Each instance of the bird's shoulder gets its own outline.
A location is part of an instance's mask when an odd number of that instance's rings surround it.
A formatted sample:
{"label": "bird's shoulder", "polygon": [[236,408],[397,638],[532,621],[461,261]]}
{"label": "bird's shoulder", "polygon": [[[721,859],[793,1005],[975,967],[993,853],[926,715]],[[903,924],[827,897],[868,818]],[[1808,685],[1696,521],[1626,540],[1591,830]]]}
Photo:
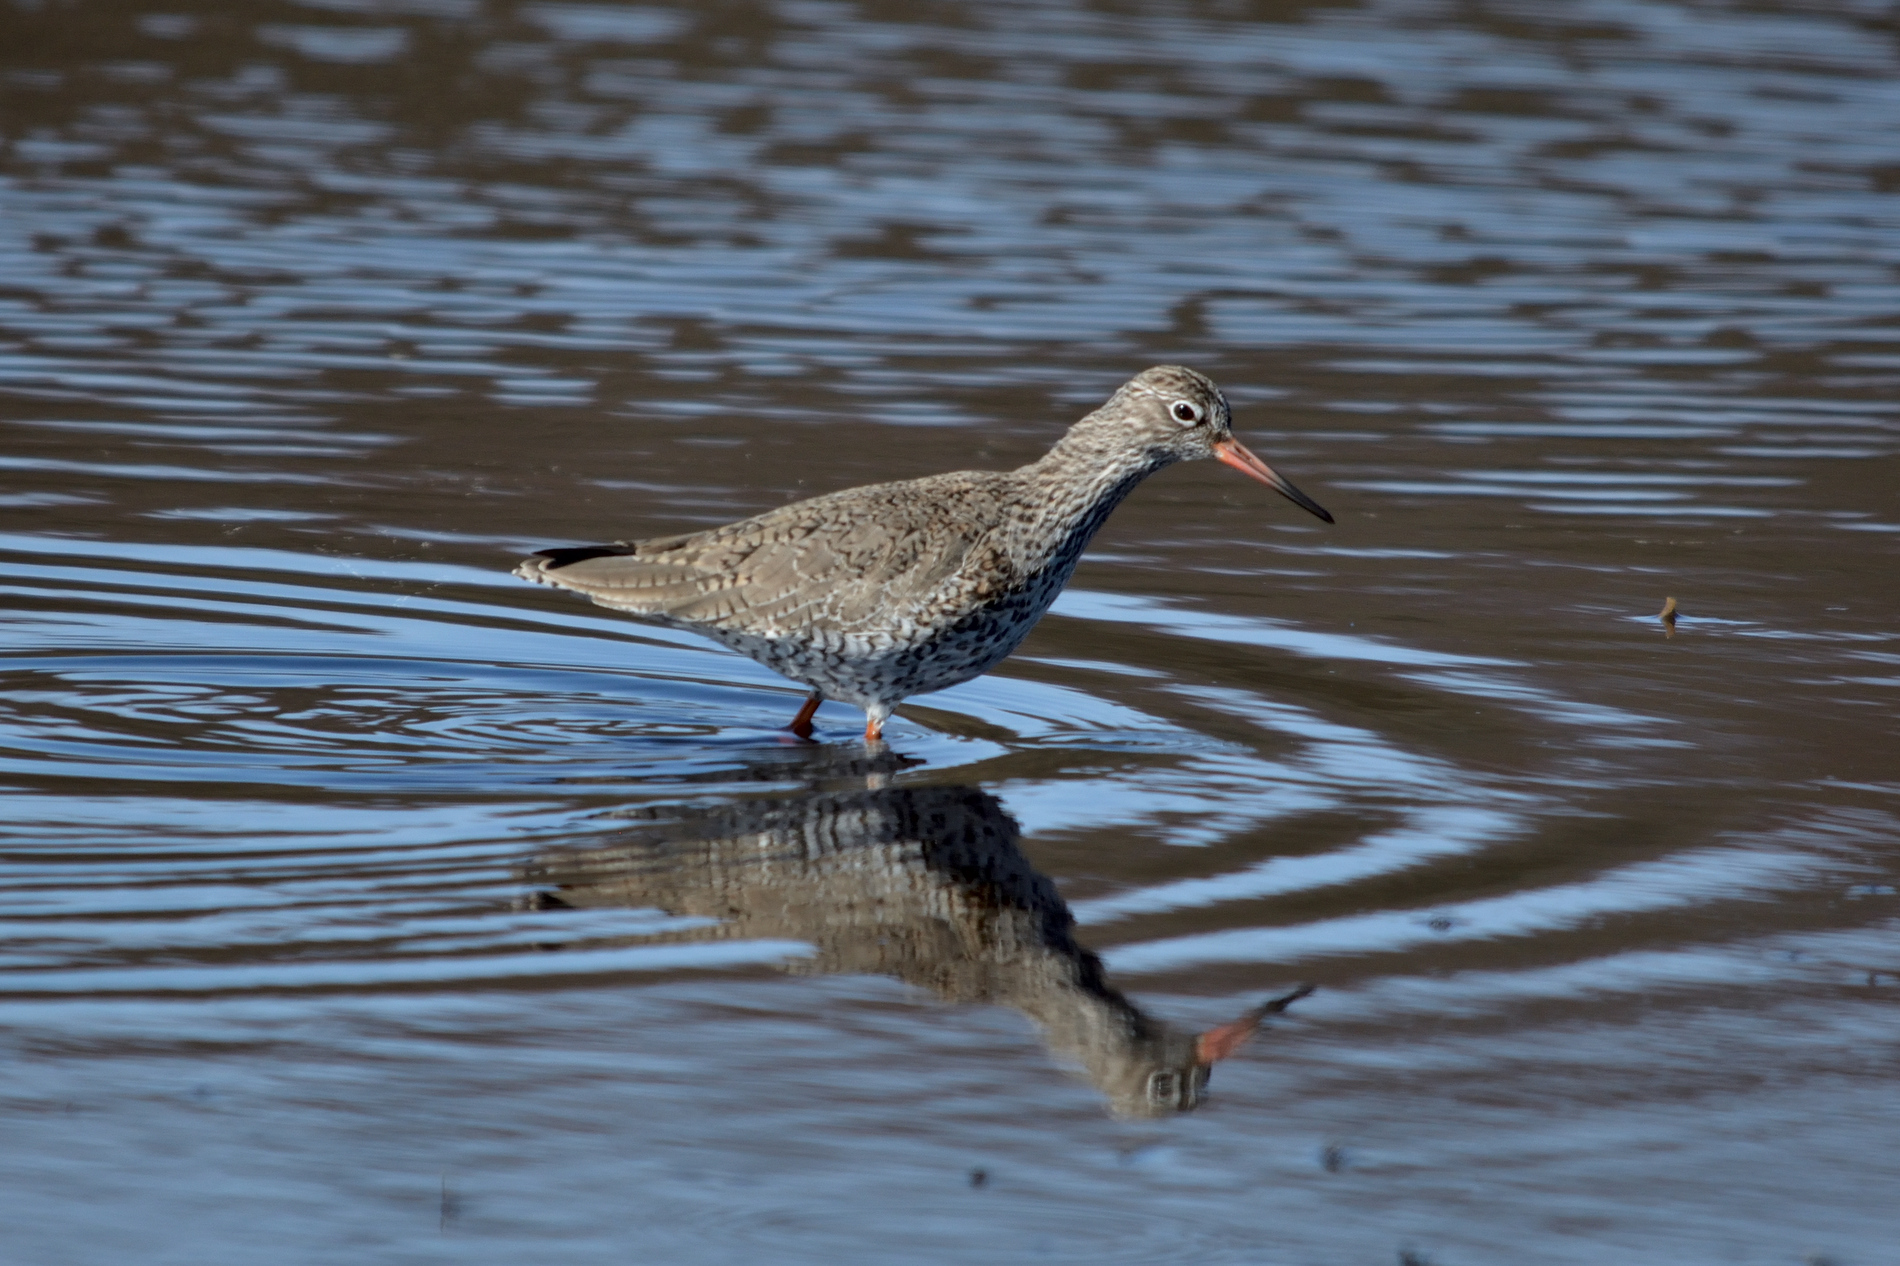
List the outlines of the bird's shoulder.
{"label": "bird's shoulder", "polygon": [[790,505],[664,548],[664,558],[690,555],[695,571],[720,577],[725,602],[740,604],[757,617],[846,629],[935,610],[968,588],[1009,587],[1011,569],[997,529],[1007,519],[1015,490],[1008,477],[989,472],[954,472],[920,479],[857,487]]}

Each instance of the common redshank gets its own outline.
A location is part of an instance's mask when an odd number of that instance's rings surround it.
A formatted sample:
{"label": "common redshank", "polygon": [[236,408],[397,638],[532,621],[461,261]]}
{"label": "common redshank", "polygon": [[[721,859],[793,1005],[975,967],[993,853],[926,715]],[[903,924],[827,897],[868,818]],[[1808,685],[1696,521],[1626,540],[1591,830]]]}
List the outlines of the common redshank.
{"label": "common redshank", "polygon": [[1145,369],[1077,423],[1041,459],[1010,472],[965,471],[849,489],[791,504],[733,524],[685,535],[541,551],[515,569],[523,579],[574,590],[602,605],[650,622],[699,632],[813,690],[789,729],[809,739],[817,706],[826,698],[855,705],[867,712],[866,741],[881,739],[884,722],[903,698],[972,680],[1008,656],[1057,597],[1089,542],[1115,507],[1146,477],[1175,462],[1212,457],[1260,481],[1329,524],[1333,517],[1233,438],[1227,401],[1212,380],[1183,366]]}
{"label": "common redshank", "polygon": [[712,806],[645,805],[607,815],[627,829],[590,834],[586,850],[552,849],[525,871],[540,890],[526,904],[540,910],[634,906],[698,917],[699,927],[664,930],[655,938],[669,943],[797,940],[811,949],[798,972],[890,975],[951,1002],[1009,1005],[1036,1022],[1053,1054],[1086,1072],[1119,1117],[1161,1117],[1200,1106],[1212,1065],[1235,1054],[1269,1017],[1313,990],[1308,984],[1197,1034],[1148,1014],[1113,986],[1100,958],[1077,941],[1073,915],[1052,881],[1034,868],[1021,849],[1020,826],[995,797],[974,787],[895,786],[785,798],[743,798]]}

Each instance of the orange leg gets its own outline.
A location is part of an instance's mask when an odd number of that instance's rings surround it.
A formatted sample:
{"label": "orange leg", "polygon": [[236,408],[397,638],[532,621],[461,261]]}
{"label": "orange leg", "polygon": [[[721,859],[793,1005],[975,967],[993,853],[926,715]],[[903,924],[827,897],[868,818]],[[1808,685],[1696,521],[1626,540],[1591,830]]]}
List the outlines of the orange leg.
{"label": "orange leg", "polygon": [[873,715],[868,717],[864,737],[866,742],[875,742],[880,741],[882,737],[883,719]]}
{"label": "orange leg", "polygon": [[815,690],[806,700],[795,718],[787,728],[797,737],[811,739],[813,732],[812,719],[822,701],[822,695]]}

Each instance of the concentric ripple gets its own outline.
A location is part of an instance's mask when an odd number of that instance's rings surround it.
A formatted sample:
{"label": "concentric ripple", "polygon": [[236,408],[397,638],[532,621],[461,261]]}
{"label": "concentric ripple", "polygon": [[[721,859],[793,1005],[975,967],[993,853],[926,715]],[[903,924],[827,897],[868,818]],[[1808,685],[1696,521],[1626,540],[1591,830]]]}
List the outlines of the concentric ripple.
{"label": "concentric ripple", "polygon": [[[167,548],[15,538],[6,592],[15,609],[13,652],[0,659],[0,774],[21,784],[4,828],[23,916],[37,932],[18,944],[0,988],[19,994],[105,994],[387,987],[425,982],[777,962],[796,946],[693,943],[669,917],[635,910],[559,924],[516,910],[522,850],[613,831],[607,808],[904,776],[994,781],[1031,836],[1055,846],[1108,834],[1211,848],[1313,828],[1348,851],[1340,876],[1411,869],[1513,832],[1527,802],[1373,732],[1325,721],[1312,709],[1229,691],[1179,712],[1198,692],[1147,668],[1108,693],[1048,679],[1035,665],[918,702],[893,729],[893,755],[867,760],[850,709],[820,713],[828,743],[798,743],[780,730],[798,692],[751,663],[688,636],[647,628],[519,587],[500,569],[363,563],[276,551]],[[1187,904],[1220,907],[1258,894],[1243,874],[1162,882],[1078,910],[1086,920]],[[1345,641],[1310,648],[1322,662],[1440,662],[1403,648]],[[1073,612],[1173,623],[1167,611],[1079,593],[1064,601]],[[1205,705],[1252,712],[1258,738],[1218,737],[1191,722]],[[1245,626],[1201,621],[1165,634],[1248,640]],[[1350,844],[1366,814],[1397,825],[1371,844]],[[556,967],[534,948],[556,932],[565,949]],[[1102,676],[1066,660],[1054,676]],[[56,788],[86,789],[77,812]]]}

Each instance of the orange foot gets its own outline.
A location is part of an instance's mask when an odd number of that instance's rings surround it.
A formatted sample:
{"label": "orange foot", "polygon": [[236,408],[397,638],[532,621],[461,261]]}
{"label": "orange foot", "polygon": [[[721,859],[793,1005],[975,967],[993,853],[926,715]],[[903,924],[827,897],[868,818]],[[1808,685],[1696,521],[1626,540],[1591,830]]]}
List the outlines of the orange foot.
{"label": "orange foot", "polygon": [[823,700],[819,692],[813,692],[807,699],[794,719],[788,727],[790,732],[802,739],[810,739],[813,734],[812,718]]}

